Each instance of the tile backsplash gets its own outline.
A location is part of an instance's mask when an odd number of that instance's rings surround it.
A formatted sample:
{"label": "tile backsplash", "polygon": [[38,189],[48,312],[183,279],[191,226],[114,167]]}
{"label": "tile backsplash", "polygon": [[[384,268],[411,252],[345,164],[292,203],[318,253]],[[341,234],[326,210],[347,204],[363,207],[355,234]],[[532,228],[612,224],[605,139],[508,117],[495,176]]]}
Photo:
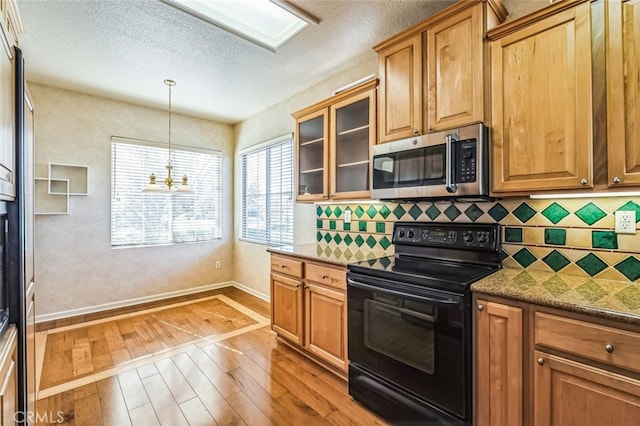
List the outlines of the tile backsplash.
{"label": "tile backsplash", "polygon": [[[638,281],[640,277],[640,234],[614,234],[614,212],[618,210],[636,210],[636,228],[640,219],[640,197],[605,197],[607,198],[581,199],[536,200],[520,198],[507,199],[490,202],[463,203],[459,202],[419,202],[415,203],[365,202],[349,204],[316,204],[317,242],[326,249],[354,255],[372,251],[382,255],[394,253],[391,238],[394,221],[423,221],[469,223],[501,223],[502,227],[503,264],[507,267],[525,268],[628,281]],[[351,223],[344,223],[344,213],[347,209],[351,211]]]}

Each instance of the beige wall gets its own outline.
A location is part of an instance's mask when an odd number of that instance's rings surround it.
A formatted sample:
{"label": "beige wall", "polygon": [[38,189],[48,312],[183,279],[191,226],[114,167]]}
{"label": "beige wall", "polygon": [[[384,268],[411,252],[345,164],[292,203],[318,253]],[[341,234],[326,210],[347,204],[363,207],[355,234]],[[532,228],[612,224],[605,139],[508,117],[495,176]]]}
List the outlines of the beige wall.
{"label": "beige wall", "polygon": [[[224,185],[222,198],[223,206],[222,239],[218,241],[138,248],[112,249],[110,243],[111,135],[159,141],[167,141],[167,112],[41,85],[29,84],[36,110],[36,176],[46,175],[47,162],[55,162],[90,166],[89,196],[70,197],[70,214],[55,216],[36,215],[36,274],[38,297],[37,314],[42,315],[83,308],[233,280],[233,238],[232,233],[233,185]],[[233,169],[233,126],[175,114],[173,122],[173,140],[180,144],[221,150],[223,154],[223,181],[232,183]],[[215,270],[215,260],[221,260],[222,269]]]}
{"label": "beige wall", "polygon": [[[332,91],[368,75],[377,73],[377,55],[372,50],[361,55],[346,65],[335,70],[330,76],[306,90],[236,125],[235,130],[236,147],[235,160],[238,165],[240,153],[251,146],[284,134],[294,132],[295,122],[290,114],[331,96]],[[269,256],[266,251],[267,246],[239,241],[241,193],[236,190],[235,201],[237,207],[234,218],[235,238],[234,251],[235,273],[235,281],[267,297],[269,293]],[[298,244],[315,242],[315,208],[313,204],[305,204],[297,203],[295,209],[294,242]],[[241,187],[240,168],[236,166],[235,181],[236,189]]]}

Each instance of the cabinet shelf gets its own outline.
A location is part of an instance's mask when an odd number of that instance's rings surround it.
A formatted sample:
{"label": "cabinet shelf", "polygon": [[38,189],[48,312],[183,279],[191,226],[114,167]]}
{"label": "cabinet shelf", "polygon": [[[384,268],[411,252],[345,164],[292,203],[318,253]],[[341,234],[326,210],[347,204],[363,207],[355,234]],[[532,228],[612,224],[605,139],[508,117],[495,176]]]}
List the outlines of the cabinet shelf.
{"label": "cabinet shelf", "polygon": [[369,160],[362,160],[364,161],[359,161],[348,163],[342,164],[338,164],[338,166],[336,166],[340,168],[356,166],[369,163]]}
{"label": "cabinet shelf", "polygon": [[317,143],[325,141],[323,137],[312,140],[300,143],[300,146],[305,146]]}
{"label": "cabinet shelf", "polygon": [[362,126],[346,130],[337,133],[338,136],[345,135],[360,131],[367,130],[367,132],[370,127],[370,125],[366,125]]}
{"label": "cabinet shelf", "polygon": [[307,174],[321,172],[325,169],[323,168],[319,168],[315,169],[307,170],[302,171],[301,169],[300,174]]}

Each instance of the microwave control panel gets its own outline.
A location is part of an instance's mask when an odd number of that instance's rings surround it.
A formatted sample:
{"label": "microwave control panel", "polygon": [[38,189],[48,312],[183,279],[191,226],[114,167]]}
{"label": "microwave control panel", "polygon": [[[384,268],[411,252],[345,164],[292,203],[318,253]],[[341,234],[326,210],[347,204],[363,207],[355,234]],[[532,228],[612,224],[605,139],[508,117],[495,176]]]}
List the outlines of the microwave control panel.
{"label": "microwave control panel", "polygon": [[455,143],[456,149],[455,148],[456,158],[456,183],[467,183],[476,181],[477,163],[477,143],[476,139],[469,139],[467,140],[460,140]]}

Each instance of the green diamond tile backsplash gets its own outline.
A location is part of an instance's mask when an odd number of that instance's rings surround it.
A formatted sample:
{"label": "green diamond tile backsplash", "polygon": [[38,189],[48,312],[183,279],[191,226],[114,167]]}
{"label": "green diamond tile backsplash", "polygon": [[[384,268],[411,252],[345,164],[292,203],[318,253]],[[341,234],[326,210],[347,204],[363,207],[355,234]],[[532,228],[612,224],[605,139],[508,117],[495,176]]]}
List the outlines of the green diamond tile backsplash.
{"label": "green diamond tile backsplash", "polygon": [[[517,198],[486,202],[465,203],[453,202],[423,202],[411,203],[377,202],[343,203],[337,204],[319,203],[315,208],[318,244],[334,249],[347,250],[370,250],[383,255],[393,254],[392,235],[394,221],[408,221],[471,223],[498,223],[502,225],[503,260],[504,266],[558,272],[589,277],[633,281],[640,281],[640,234],[614,234],[614,213],[619,210],[636,210],[637,226],[640,230],[640,197],[607,197],[609,198],[538,200]],[[585,298],[597,298],[599,294],[597,286],[586,286],[580,290]],[[344,214],[348,209],[351,213],[352,223],[344,223]],[[560,291],[560,286],[554,284],[550,291]]]}

